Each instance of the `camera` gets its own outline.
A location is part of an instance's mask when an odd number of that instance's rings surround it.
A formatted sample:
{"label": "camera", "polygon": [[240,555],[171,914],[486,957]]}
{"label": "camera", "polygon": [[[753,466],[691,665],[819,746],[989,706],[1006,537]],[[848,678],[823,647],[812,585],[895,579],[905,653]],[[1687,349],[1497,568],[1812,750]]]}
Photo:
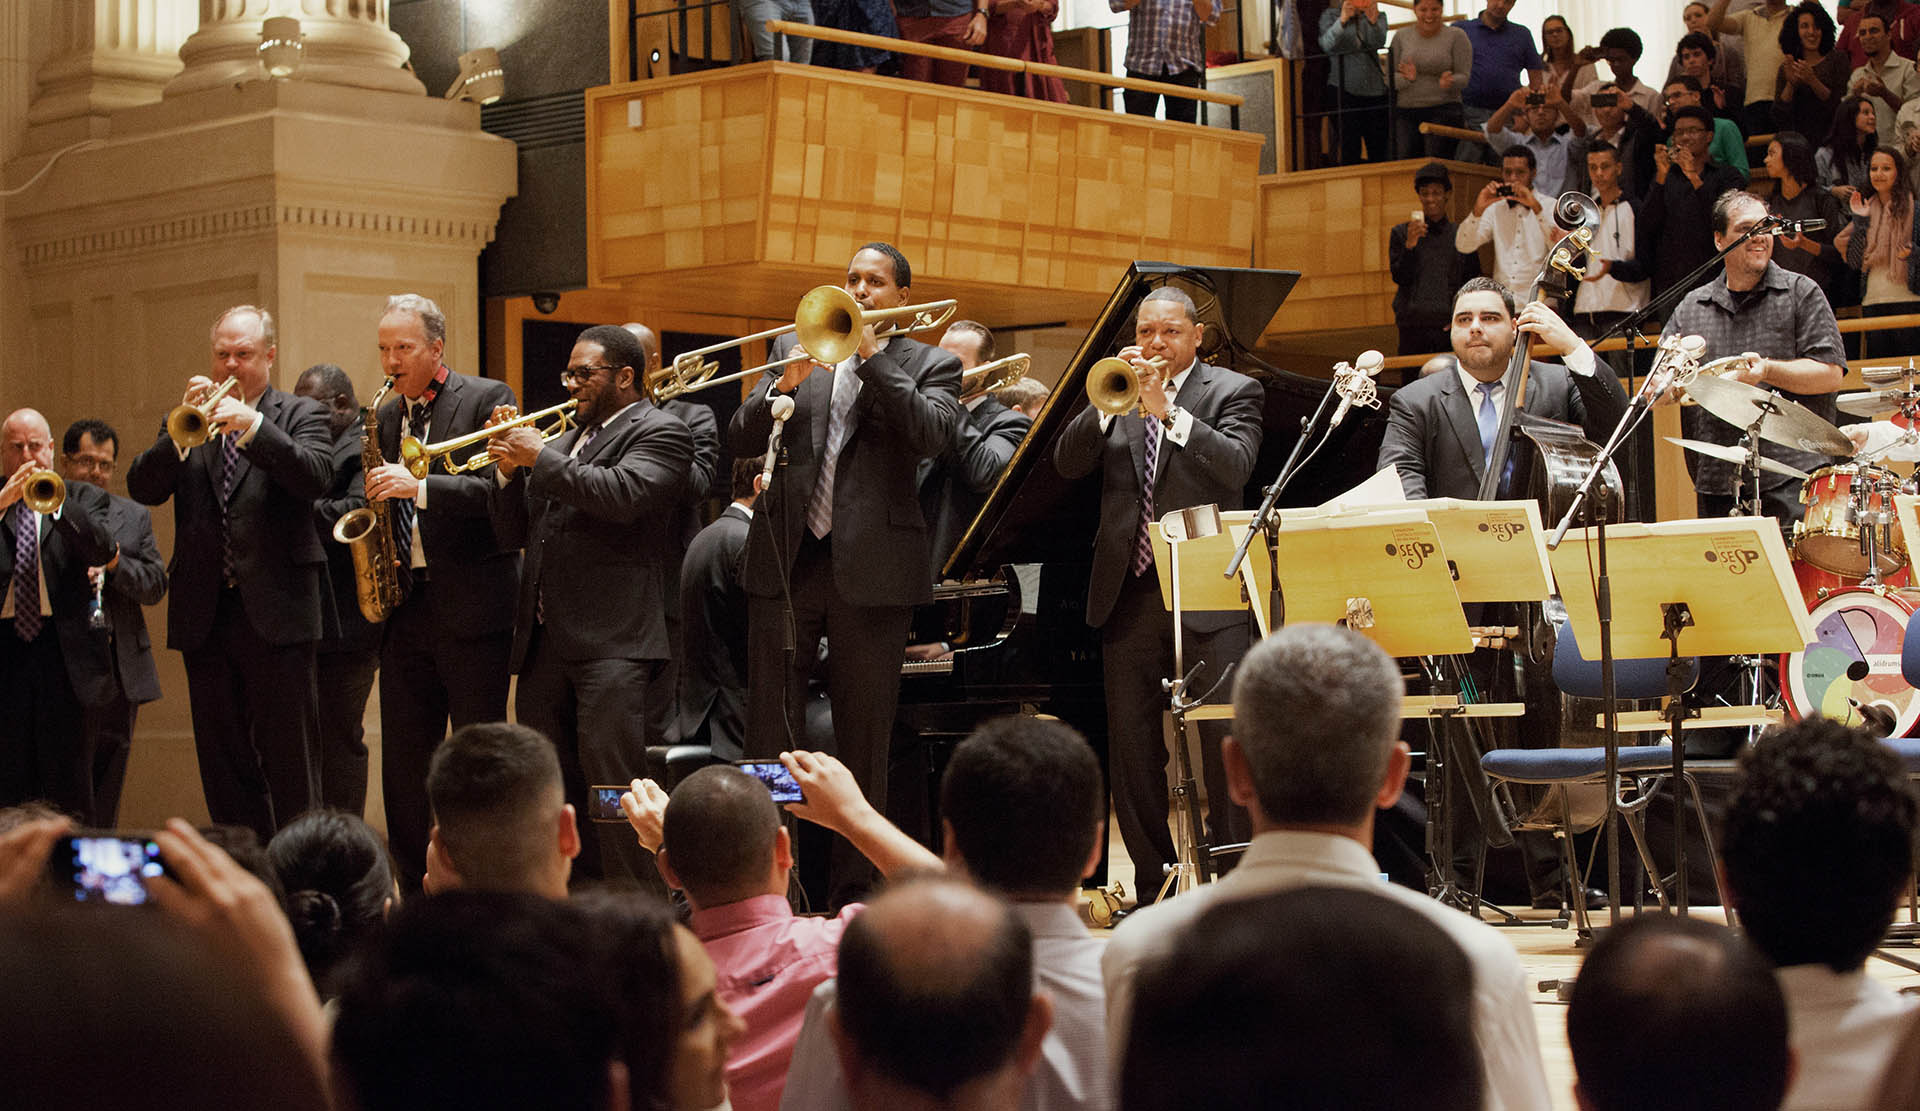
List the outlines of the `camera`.
{"label": "camera", "polygon": [[544,315],[550,315],[557,311],[561,300],[561,294],[553,291],[539,291],[530,294],[533,305],[538,312]]}
{"label": "camera", "polygon": [[782,761],[776,760],[739,760],[734,765],[766,784],[776,804],[805,802],[804,792]]}
{"label": "camera", "polygon": [[626,820],[620,801],[622,796],[629,788],[622,786],[602,786],[596,785],[589,788],[587,817],[590,821],[616,823],[622,822]]}
{"label": "camera", "polygon": [[1495,193],[1496,196],[1510,199],[1516,196],[1514,188],[1509,184],[1503,182],[1496,186]]}
{"label": "camera", "polygon": [[55,843],[48,863],[57,891],[77,902],[100,902],[125,906],[143,905],[149,899],[146,880],[167,874],[157,842],[147,835],[91,832],[61,837]]}
{"label": "camera", "polygon": [[1593,93],[1590,98],[1590,102],[1593,107],[1617,107],[1619,100],[1619,93]]}
{"label": "camera", "polygon": [[1544,94],[1536,93],[1532,93],[1527,96],[1525,102],[1528,107],[1540,106],[1546,104],[1546,98]]}

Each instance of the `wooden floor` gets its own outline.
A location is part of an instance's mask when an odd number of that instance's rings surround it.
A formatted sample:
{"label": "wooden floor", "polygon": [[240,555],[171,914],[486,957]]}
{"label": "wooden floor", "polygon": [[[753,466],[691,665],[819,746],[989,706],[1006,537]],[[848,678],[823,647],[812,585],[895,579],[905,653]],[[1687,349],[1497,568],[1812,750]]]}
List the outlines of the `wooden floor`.
{"label": "wooden floor", "polygon": [[[1500,927],[1501,933],[1512,942],[1528,972],[1529,986],[1575,976],[1585,952],[1572,930],[1543,925]],[[1551,990],[1534,994],[1534,1011],[1548,1084],[1553,1095],[1555,1111],[1575,1111],[1576,1106],[1572,1093],[1574,1073],[1566,1038],[1566,1007]],[[1868,960],[1868,972],[1898,989],[1920,989],[1920,975],[1876,958]],[[1134,868],[1121,847],[1110,855],[1109,878],[1121,880],[1130,898],[1136,890]],[[1920,947],[1897,946],[1886,950],[1890,953],[1920,964]],[[1515,912],[1530,922],[1543,923],[1553,920],[1555,912],[1529,910]],[[1694,910],[1694,916],[1719,923],[1725,920],[1718,907]],[[1594,925],[1605,926],[1611,918],[1604,912],[1594,914]],[[1109,827],[1110,844],[1118,846],[1118,827]]]}

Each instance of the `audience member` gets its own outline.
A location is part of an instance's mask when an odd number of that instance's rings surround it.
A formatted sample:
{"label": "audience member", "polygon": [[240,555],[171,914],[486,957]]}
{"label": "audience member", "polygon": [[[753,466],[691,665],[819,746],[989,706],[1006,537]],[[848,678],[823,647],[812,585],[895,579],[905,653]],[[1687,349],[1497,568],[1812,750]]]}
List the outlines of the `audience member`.
{"label": "audience member", "polygon": [[1576,49],[1574,36],[1565,18],[1556,12],[1541,21],[1541,54],[1543,62],[1542,92],[1547,88],[1557,88],[1563,99],[1570,101],[1578,90],[1597,81],[1594,61],[1599,55],[1598,48]]}
{"label": "audience member", "polygon": [[1834,246],[1834,238],[1847,221],[1840,201],[1828,190],[1817,187],[1816,153],[1807,138],[1797,132],[1785,131],[1776,134],[1766,148],[1765,167],[1776,182],[1774,194],[1767,202],[1770,214],[1796,221],[1817,219],[1826,222],[1823,229],[1776,237],[1774,263],[1815,280],[1835,306],[1857,302],[1842,298],[1840,275],[1845,272],[1844,259]]}
{"label": "audience member", "polygon": [[1392,658],[1358,634],[1326,625],[1290,624],[1249,651],[1234,682],[1234,732],[1225,745],[1231,795],[1251,814],[1256,835],[1239,865],[1222,880],[1135,913],[1116,930],[1103,960],[1110,1045],[1120,1055],[1131,1019],[1135,976],[1146,964],[1174,948],[1187,927],[1215,905],[1282,890],[1327,885],[1364,888],[1412,908],[1438,925],[1466,954],[1473,968],[1472,1021],[1487,1086],[1487,1107],[1540,1109],[1549,1103],[1525,972],[1510,944],[1491,927],[1410,889],[1382,883],[1370,849],[1375,809],[1392,805],[1403,789],[1411,757],[1399,738],[1403,680]]}
{"label": "audience member", "polygon": [[1851,94],[1842,101],[1823,143],[1816,151],[1817,184],[1844,202],[1856,193],[1871,192],[1868,175],[1871,154],[1878,146],[1877,110],[1872,99]]}
{"label": "audience member", "polygon": [[1533,151],[1525,146],[1510,147],[1501,158],[1501,181],[1486,183],[1475,199],[1472,213],[1457,226],[1454,248],[1463,253],[1473,252],[1489,241],[1495,246],[1493,278],[1523,301],[1532,299],[1532,283],[1546,257],[1549,240],[1559,238],[1551,220],[1554,199],[1535,192],[1533,185],[1536,163]]}
{"label": "audience member", "polygon": [[1414,24],[1395,32],[1388,48],[1389,68],[1394,84],[1394,157],[1403,159],[1416,157],[1443,158],[1453,149],[1455,141],[1446,137],[1420,134],[1419,125],[1426,122],[1455,127],[1463,126],[1462,94],[1471,77],[1473,48],[1464,30],[1443,24],[1443,0],[1416,0],[1413,6]]}
{"label": "audience member", "polygon": [[[1920,310],[1920,251],[1915,250],[1920,223],[1914,220],[1914,194],[1905,159],[1894,146],[1882,146],[1872,153],[1869,168],[1870,193],[1854,193],[1849,199],[1850,223],[1835,237],[1835,245],[1858,281],[1863,314],[1869,317],[1905,314]],[[1865,337],[1863,354],[1880,357],[1912,352],[1920,332],[1910,328],[1876,331]]]}
{"label": "audience member", "polygon": [[1865,61],[1851,72],[1847,93],[1870,99],[1874,103],[1877,143],[1882,148],[1897,145],[1896,119],[1898,111],[1905,102],[1920,94],[1920,74],[1913,61],[1892,52],[1887,26],[1882,16],[1870,13],[1861,16],[1854,25]]}
{"label": "audience member", "polygon": [[1620,166],[1619,189],[1637,204],[1653,174],[1653,147],[1663,141],[1661,130],[1653,115],[1609,83],[1601,83],[1588,98],[1594,122],[1589,127],[1584,120],[1574,123],[1575,137],[1568,150],[1568,174],[1562,188],[1587,193],[1592,192],[1587,163],[1588,152],[1601,145],[1613,148]]}
{"label": "audience member", "polygon": [[[1586,156],[1590,195],[1599,204],[1600,220],[1588,253],[1587,265],[1574,295],[1573,310],[1568,321],[1581,338],[1591,342],[1631,312],[1644,307],[1648,299],[1652,244],[1641,237],[1638,204],[1621,189],[1622,167],[1619,152],[1605,142],[1588,146]],[[1626,364],[1624,358],[1614,364],[1617,369]]]}
{"label": "audience member", "polygon": [[[888,0],[811,0],[814,25],[892,38],[899,36],[894,8]],[[895,57],[891,52],[871,47],[821,41],[814,46],[812,64],[872,74]]]}
{"label": "audience member", "polygon": [[1575,1092],[1581,1111],[1769,1111],[1780,1106],[1792,1074],[1786,1006],[1769,964],[1755,949],[1722,925],[1662,914],[1635,915],[1605,932],[1581,965],[1567,1014],[1567,1032],[1577,1076]]}
{"label": "audience member", "polygon": [[1449,371],[1456,371],[1458,366],[1457,358],[1450,353],[1435,355],[1420,366],[1419,376],[1424,378],[1429,375]]}
{"label": "audience member", "polygon": [[1615,86],[1617,90],[1631,99],[1633,103],[1650,113],[1659,107],[1660,89],[1638,79],[1634,71],[1643,53],[1643,44],[1639,35],[1629,28],[1617,27],[1609,30],[1602,36],[1598,50],[1602,59],[1607,62],[1613,76],[1606,82],[1594,81],[1576,90],[1572,105],[1575,114],[1589,123],[1594,122],[1589,98],[1604,84]]}
{"label": "audience member", "polygon": [[1844,97],[1853,66],[1846,54],[1835,49],[1835,27],[1820,0],[1801,0],[1779,34],[1783,60],[1776,82],[1774,121],[1776,131],[1794,131],[1804,134],[1822,134],[1831,124],[1836,104]]}
{"label": "audience member", "polygon": [[347,955],[380,930],[399,895],[395,870],[382,838],[357,816],[343,811],[322,810],[305,813],[276,834],[267,847],[267,854],[285,894],[287,914],[309,973],[324,999],[334,996],[336,970]]}
{"label": "audience member", "polygon": [[898,887],[879,897],[847,930],[840,950],[838,999],[828,1018],[853,1107],[859,1111],[901,1111],[928,1106],[962,1109],[1013,1108],[1039,1056],[1053,1011],[1046,993],[1034,991],[1034,961],[1029,934],[1021,919],[993,897],[958,882],[926,880]]}
{"label": "audience member", "polygon": [[[1472,70],[1462,97],[1466,128],[1481,130],[1493,114],[1525,80],[1528,85],[1537,87],[1544,82],[1543,62],[1534,45],[1530,30],[1507,19],[1515,0],[1488,0],[1477,17],[1452,24],[1466,33],[1471,43]],[[1463,143],[1459,156],[1464,161],[1480,161],[1480,152]]]}
{"label": "audience member", "polygon": [[[900,34],[907,41],[957,50],[972,51],[985,43],[989,19],[988,0],[899,0],[895,8]],[[900,58],[900,76],[909,80],[926,81],[954,87],[964,87],[970,66],[967,62],[903,53]]]}
{"label": "audience member", "polygon": [[[1713,139],[1709,145],[1709,159],[1737,170],[1744,175],[1750,173],[1750,165],[1745,152],[1745,139],[1736,120],[1720,116],[1713,116]],[[1660,117],[1660,125],[1663,130],[1671,126],[1676,112],[1682,108],[1702,106],[1698,84],[1693,78],[1684,76],[1669,83],[1663,93],[1663,111]],[[1652,178],[1652,150],[1648,151],[1646,180],[1650,186]],[[1657,136],[1654,146],[1660,145]]]}
{"label": "audience member", "polygon": [[[1218,22],[1220,11],[1214,0],[1108,0],[1111,12],[1128,12],[1128,44],[1124,64],[1127,76],[1193,87],[1200,86],[1205,65],[1205,29]],[[1161,94],[1129,89],[1122,94],[1127,114],[1153,116],[1158,111]],[[1187,98],[1166,96],[1165,119],[1191,123],[1197,119],[1197,102]]]}
{"label": "audience member", "polygon": [[1413,175],[1420,208],[1417,216],[1389,231],[1388,250],[1390,273],[1396,285],[1393,307],[1399,338],[1397,353],[1403,355],[1448,350],[1452,292],[1480,272],[1478,253],[1461,253],[1456,247],[1457,230],[1448,216],[1451,196],[1451,176],[1443,162],[1428,162]]}
{"label": "audience member", "polygon": [[1386,88],[1377,53],[1387,44],[1388,20],[1376,0],[1343,0],[1337,7],[1329,5],[1320,18],[1319,47],[1328,57],[1328,95],[1335,111],[1331,117],[1343,164],[1387,160],[1387,105]]}
{"label": "audience member", "polygon": [[565,801],[561,770],[552,743],[526,726],[501,722],[472,724],[456,730],[434,753],[425,784],[433,820],[424,886],[430,895],[461,888],[495,891],[517,891],[564,899],[573,859],[581,849],[574,808]]}
{"label": "audience member", "polygon": [[1892,1055],[1892,1061],[1883,1077],[1876,1101],[1871,1105],[1875,1111],[1920,1111],[1920,1020],[1907,1022],[1905,1031]]}
{"label": "audience member", "polygon": [[1748,135],[1765,133],[1772,127],[1772,95],[1783,58],[1780,38],[1782,27],[1786,25],[1789,9],[1784,0],[1764,0],[1762,6],[1739,11],[1729,11],[1729,0],[1715,0],[1707,16],[1706,33],[1717,34],[1724,30],[1740,36],[1745,60],[1745,100],[1741,122],[1742,130]]}
{"label": "audience member", "polygon": [[1744,64],[1729,78],[1719,63],[1723,55],[1714,37],[1701,32],[1690,32],[1679,40],[1674,63],[1666,79],[1668,85],[1681,76],[1691,76],[1699,83],[1702,106],[1706,107],[1718,118],[1726,118],[1737,123],[1744,104]]}
{"label": "audience member", "polygon": [[1789,1109],[1865,1107],[1914,1013],[1915,1001],[1866,976],[1863,965],[1892,922],[1896,902],[1914,866],[1915,792],[1898,758],[1867,732],[1816,716],[1767,733],[1743,754],[1728,808],[1720,848],[1726,882],[1747,938],[1774,964],[1786,1002],[1797,1071],[1784,1106]]}
{"label": "audience member", "polygon": [[1167,955],[1141,971],[1121,1075],[1122,1098],[1127,1111],[1181,1111],[1188,1108],[1421,1108],[1430,1111],[1479,1111],[1485,1090],[1472,1015],[1474,968],[1464,951],[1434,919],[1387,894],[1384,883],[1377,892],[1354,886],[1305,887],[1217,903],[1183,932]]}
{"label": "audience member", "polygon": [[[1745,188],[1745,175],[1711,159],[1709,152],[1714,119],[1703,107],[1691,106],[1673,111],[1672,146],[1655,147],[1655,177],[1643,206],[1642,217],[1648,225],[1648,241],[1659,245],[1652,264],[1653,293],[1657,296],[1682,283],[1691,272],[1715,256],[1710,215],[1714,202],[1723,192]],[[1710,273],[1697,277],[1691,284],[1698,285],[1714,276]]]}
{"label": "audience member", "polygon": [[1916,58],[1916,51],[1920,49],[1920,7],[1905,0],[1866,0],[1838,6],[1844,27],[1838,42],[1839,48],[1849,54],[1851,65],[1856,67],[1865,63],[1866,51],[1858,33],[1858,21],[1866,14],[1876,14],[1880,16],[1891,40],[1894,52],[1911,60]]}
{"label": "audience member", "polygon": [[[1709,55],[1711,66],[1711,84],[1739,90],[1741,95],[1729,97],[1729,107],[1737,113],[1744,103],[1744,88],[1745,66],[1744,47],[1740,36],[1725,33],[1715,34],[1707,32],[1707,18],[1710,8],[1704,0],[1690,0],[1683,10],[1683,23],[1688,34],[1702,34],[1715,49]],[[1668,83],[1686,71],[1678,49],[1667,74]]]}
{"label": "audience member", "polygon": [[1556,88],[1550,87],[1542,94],[1519,88],[1493,115],[1483,127],[1491,147],[1503,157],[1509,151],[1523,147],[1533,153],[1535,168],[1533,184],[1538,192],[1550,197],[1557,196],[1567,176],[1570,136],[1560,131],[1563,120],[1576,118]]}
{"label": "audience member", "polygon": [[[1058,0],[991,0],[984,51],[998,56],[1050,65],[1057,64],[1051,26],[1058,13]],[[1058,76],[981,67],[978,71],[981,89],[1060,103],[1070,102],[1066,86]]]}

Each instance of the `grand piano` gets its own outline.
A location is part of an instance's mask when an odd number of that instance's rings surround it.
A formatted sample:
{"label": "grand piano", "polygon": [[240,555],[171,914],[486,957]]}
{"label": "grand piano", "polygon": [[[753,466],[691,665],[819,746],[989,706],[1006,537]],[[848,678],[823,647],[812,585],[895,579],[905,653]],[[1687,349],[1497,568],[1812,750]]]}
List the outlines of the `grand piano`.
{"label": "grand piano", "polygon": [[[945,639],[955,647],[949,660],[904,663],[889,811],[904,827],[927,838],[938,835],[932,790],[950,748],[986,718],[1019,711],[1060,717],[1086,735],[1104,761],[1107,736],[1099,633],[1085,625],[1084,610],[1099,501],[1099,474],[1074,482],[1061,477],[1052,462],[1055,441],[1072,417],[1087,404],[1085,381],[1092,364],[1131,343],[1137,304],[1153,289],[1172,284],[1192,295],[1205,328],[1199,359],[1254,377],[1265,387],[1265,436],[1243,504],[1250,509],[1283,466],[1305,418],[1315,412],[1328,380],[1290,373],[1261,361],[1250,349],[1299,279],[1297,271],[1194,267],[1135,261],[1115,289],[1012,459],[943,567],[935,601],[915,619],[924,639]],[[1356,410],[1282,495],[1281,506],[1317,505],[1371,475],[1385,425],[1384,408]],[[1033,579],[1032,565],[1038,565],[1038,597],[1022,607],[1021,578]]]}

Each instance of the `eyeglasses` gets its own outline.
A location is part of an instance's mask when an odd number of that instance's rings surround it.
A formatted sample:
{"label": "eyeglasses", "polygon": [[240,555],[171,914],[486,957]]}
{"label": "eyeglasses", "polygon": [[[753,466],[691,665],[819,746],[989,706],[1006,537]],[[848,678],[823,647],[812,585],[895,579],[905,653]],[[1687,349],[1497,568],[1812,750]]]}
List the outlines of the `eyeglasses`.
{"label": "eyeglasses", "polygon": [[1702,136],[1708,134],[1706,129],[1698,127],[1680,127],[1673,130],[1672,134],[1676,137],[1687,137]]}
{"label": "eyeglasses", "polygon": [[563,386],[579,384],[583,385],[591,381],[598,372],[605,371],[610,373],[619,368],[603,364],[597,364],[577,368],[569,367],[561,372],[560,379]]}
{"label": "eyeglasses", "polygon": [[111,474],[115,467],[115,461],[107,458],[82,454],[69,454],[65,455],[71,466],[77,469],[92,469]]}

